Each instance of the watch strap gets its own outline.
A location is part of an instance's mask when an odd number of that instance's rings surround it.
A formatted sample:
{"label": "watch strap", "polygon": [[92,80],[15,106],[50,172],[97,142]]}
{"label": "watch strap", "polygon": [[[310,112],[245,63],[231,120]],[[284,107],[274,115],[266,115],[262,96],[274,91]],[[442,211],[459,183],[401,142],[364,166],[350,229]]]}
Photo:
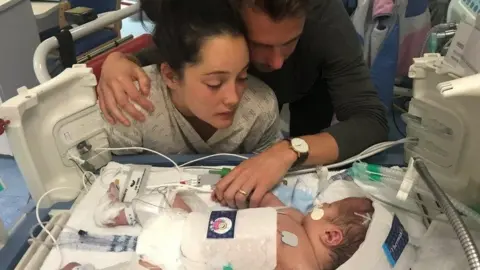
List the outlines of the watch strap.
{"label": "watch strap", "polygon": [[[292,167],[296,167],[303,164],[307,159],[309,155],[309,153],[308,152],[304,153],[296,151],[292,146],[291,146],[290,146],[293,152],[294,150],[296,154],[297,152],[297,158],[293,164],[292,163]],[[291,142],[293,138],[286,138],[286,139],[290,144],[291,145]]]}

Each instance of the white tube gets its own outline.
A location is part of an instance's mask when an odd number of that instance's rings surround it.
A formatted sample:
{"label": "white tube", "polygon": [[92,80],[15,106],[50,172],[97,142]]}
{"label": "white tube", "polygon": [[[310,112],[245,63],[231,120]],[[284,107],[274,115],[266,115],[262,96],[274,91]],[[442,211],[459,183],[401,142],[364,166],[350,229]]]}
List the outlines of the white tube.
{"label": "white tube", "polygon": [[[132,15],[136,13],[140,10],[140,2],[133,5],[113,12],[109,12],[99,17],[95,20],[80,26],[74,28],[70,30],[74,41],[86,36],[100,29]],[[33,60],[34,72],[40,84],[45,82],[51,79],[47,66],[47,56],[49,52],[59,47],[58,40],[54,37],[50,37],[42,42],[35,51]]]}

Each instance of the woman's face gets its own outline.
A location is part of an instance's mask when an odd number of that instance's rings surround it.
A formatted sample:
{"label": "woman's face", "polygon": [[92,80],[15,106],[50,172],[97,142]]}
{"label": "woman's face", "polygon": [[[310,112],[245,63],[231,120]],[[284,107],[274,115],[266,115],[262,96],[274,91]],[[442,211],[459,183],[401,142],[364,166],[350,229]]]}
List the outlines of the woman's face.
{"label": "woman's face", "polygon": [[245,39],[241,36],[222,35],[206,39],[203,43],[198,56],[198,63],[186,66],[184,70],[183,78],[172,86],[172,98],[177,108],[183,114],[188,117],[195,117],[209,124],[215,128],[220,129],[229,127],[233,123],[234,114],[243,94],[246,84],[249,55],[248,48]]}

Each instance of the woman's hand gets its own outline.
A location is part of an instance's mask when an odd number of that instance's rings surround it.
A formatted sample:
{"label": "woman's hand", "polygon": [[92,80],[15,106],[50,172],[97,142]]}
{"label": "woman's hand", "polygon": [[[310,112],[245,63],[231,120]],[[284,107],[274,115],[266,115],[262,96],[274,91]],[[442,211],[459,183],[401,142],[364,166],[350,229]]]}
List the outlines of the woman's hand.
{"label": "woman's hand", "polygon": [[276,144],[264,152],[243,162],[232,170],[231,172],[218,182],[212,195],[212,199],[219,202],[223,205],[235,208],[258,207],[267,193],[281,180],[295,161],[297,157],[295,152],[289,148],[288,142],[284,141]]}
{"label": "woman's hand", "polygon": [[[153,104],[146,98],[149,94],[150,88],[150,80],[141,67],[129,60],[124,54],[117,52],[113,52],[107,57],[102,66],[101,76],[97,88],[97,92],[100,108],[108,122],[114,124],[118,121],[124,125],[129,126],[130,122],[124,115],[122,111],[125,111],[138,121],[145,121],[145,115],[135,108],[131,101],[135,102],[147,111],[151,113],[154,109]],[[140,92],[133,82],[138,81]]]}

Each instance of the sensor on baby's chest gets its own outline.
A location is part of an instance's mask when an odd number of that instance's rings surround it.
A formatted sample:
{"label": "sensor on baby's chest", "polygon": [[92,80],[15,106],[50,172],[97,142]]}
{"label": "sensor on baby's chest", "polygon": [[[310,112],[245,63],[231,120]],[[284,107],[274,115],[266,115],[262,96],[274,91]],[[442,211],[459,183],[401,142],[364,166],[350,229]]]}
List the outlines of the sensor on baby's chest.
{"label": "sensor on baby's chest", "polygon": [[287,231],[281,231],[281,239],[283,243],[292,247],[296,247],[298,244],[298,237],[294,234]]}
{"label": "sensor on baby's chest", "polygon": [[313,220],[320,220],[324,215],[324,210],[321,208],[315,207],[311,213],[310,215]]}

